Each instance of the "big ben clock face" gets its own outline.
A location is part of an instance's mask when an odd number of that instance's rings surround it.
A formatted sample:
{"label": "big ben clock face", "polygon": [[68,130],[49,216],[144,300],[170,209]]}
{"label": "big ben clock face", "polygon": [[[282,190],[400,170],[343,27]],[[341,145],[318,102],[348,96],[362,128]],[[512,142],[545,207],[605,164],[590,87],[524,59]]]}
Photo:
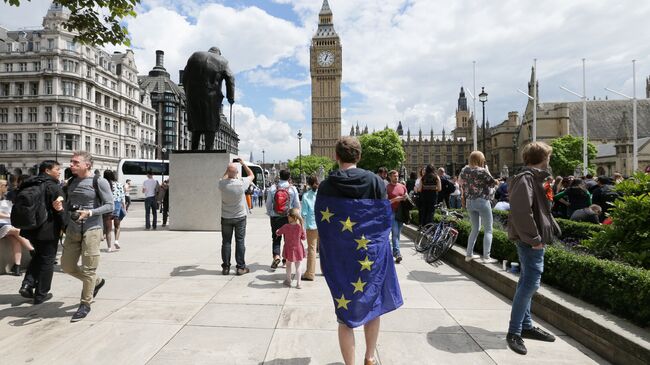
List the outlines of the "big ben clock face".
{"label": "big ben clock face", "polygon": [[331,66],[334,62],[334,58],[335,58],[334,54],[330,51],[323,51],[318,54],[318,65],[322,67],[327,67]]}

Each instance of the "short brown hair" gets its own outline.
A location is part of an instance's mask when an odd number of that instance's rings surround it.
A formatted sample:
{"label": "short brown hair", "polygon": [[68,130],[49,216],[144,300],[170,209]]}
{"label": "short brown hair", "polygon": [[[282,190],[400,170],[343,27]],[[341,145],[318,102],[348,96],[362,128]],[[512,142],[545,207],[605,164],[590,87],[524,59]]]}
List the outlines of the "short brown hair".
{"label": "short brown hair", "polygon": [[343,136],[337,141],[335,149],[336,154],[341,162],[348,163],[355,163],[359,161],[361,157],[361,147],[360,143],[358,139],[352,136]]}
{"label": "short brown hair", "polygon": [[531,142],[523,147],[522,152],[522,158],[525,165],[535,165],[540,163],[547,159],[551,155],[552,151],[552,147],[547,144],[543,142]]}
{"label": "short brown hair", "polygon": [[485,164],[485,159],[486,161],[484,154],[480,151],[472,151],[469,157],[469,165],[472,166],[478,166],[483,167]]}

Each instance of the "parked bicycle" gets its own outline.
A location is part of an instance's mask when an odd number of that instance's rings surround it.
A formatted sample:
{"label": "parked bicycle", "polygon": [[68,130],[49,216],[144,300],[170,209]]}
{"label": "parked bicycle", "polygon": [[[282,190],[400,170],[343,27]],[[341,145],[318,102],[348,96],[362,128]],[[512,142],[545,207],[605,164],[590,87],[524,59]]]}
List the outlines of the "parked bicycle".
{"label": "parked bicycle", "polygon": [[462,214],[458,212],[448,210],[444,208],[442,203],[436,205],[436,209],[439,209],[443,217],[441,221],[437,223],[430,223],[419,228],[414,244],[414,247],[416,251],[424,254],[424,258],[427,263],[432,263],[438,260],[452,247],[456,240],[459,232],[456,228],[456,220],[464,218]]}

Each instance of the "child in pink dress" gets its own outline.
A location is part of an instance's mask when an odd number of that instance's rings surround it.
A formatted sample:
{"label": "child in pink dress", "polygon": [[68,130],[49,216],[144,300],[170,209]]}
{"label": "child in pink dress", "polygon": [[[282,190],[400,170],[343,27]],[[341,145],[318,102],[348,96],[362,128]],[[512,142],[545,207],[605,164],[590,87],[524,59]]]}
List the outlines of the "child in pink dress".
{"label": "child in pink dress", "polygon": [[302,241],[306,239],[305,232],[303,228],[303,222],[299,208],[293,208],[289,210],[288,219],[289,223],[284,225],[275,232],[277,236],[284,235],[284,240],[283,257],[287,260],[286,269],[286,278],[283,282],[285,286],[291,286],[292,263],[295,265],[295,270],[297,282],[296,288],[301,289],[301,272],[300,265],[305,256],[305,250]]}

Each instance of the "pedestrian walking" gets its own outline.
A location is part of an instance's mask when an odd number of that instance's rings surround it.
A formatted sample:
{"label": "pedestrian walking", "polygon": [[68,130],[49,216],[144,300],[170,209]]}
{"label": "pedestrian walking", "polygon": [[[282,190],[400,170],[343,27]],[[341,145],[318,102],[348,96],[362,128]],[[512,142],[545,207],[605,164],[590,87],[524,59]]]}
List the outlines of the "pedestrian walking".
{"label": "pedestrian walking", "polygon": [[321,267],[331,293],[339,326],[338,331],[339,344],[345,364],[355,364],[355,342],[353,328],[363,325],[366,343],[365,364],[376,364],[375,353],[380,327],[380,316],[400,307],[403,303],[389,241],[391,226],[391,210],[384,183],[379,176],[356,166],[361,157],[361,145],[355,137],[345,136],[336,141],[335,155],[339,168],[320,184],[315,206],[320,242],[320,255]]}
{"label": "pedestrian walking", "polygon": [[272,250],[273,260],[271,266],[272,269],[276,269],[281,261],[281,249],[282,237],[276,235],[276,232],[279,228],[288,223],[288,213],[291,208],[300,208],[299,194],[294,186],[290,184],[290,172],[283,168],[279,173],[279,181],[269,188],[266,204],[267,215],[269,215],[272,234]]}
{"label": "pedestrian walking", "polygon": [[451,207],[449,208],[456,209],[460,209],[462,208],[461,197],[461,191],[457,176],[452,177],[452,181],[454,185],[454,192],[450,194],[450,201]]}
{"label": "pedestrian walking", "polygon": [[18,293],[25,298],[33,298],[33,304],[40,304],[52,297],[50,293],[54,267],[63,221],[63,207],[64,193],[59,183],[61,170],[58,161],[46,160],[39,165],[39,176],[29,182],[36,184],[45,184],[41,197],[45,204],[40,209],[44,209],[43,214],[47,217],[45,222],[39,226],[29,230],[22,230],[21,235],[29,240],[35,249],[33,256],[30,262]]}
{"label": "pedestrian walking", "polygon": [[292,208],[289,212],[288,217],[288,223],[284,225],[276,231],[276,236],[284,236],[283,258],[286,259],[286,278],[283,283],[286,286],[290,287],[292,280],[292,265],[295,270],[295,275],[297,283],[296,288],[301,290],[301,263],[305,256],[305,250],[302,243],[306,238],[304,227],[304,223],[300,213],[300,209],[296,208]]}
{"label": "pedestrian walking", "polygon": [[[153,179],[152,171],[147,171],[147,179],[143,182],[143,186],[142,191],[145,196],[145,229],[149,230],[152,226],[155,231],[157,227],[157,209],[156,196],[160,186],[157,180]],[[150,221],[150,212],[153,217],[153,221]]]}
{"label": "pedestrian walking", "polygon": [[[247,209],[245,195],[246,191],[253,181],[254,175],[244,161],[236,158],[235,162],[229,164],[218,186],[221,193],[222,201],[221,211],[222,243],[221,251],[222,261],[222,275],[229,275],[231,263],[231,246],[233,231],[235,236],[235,249],[236,275],[242,275],[251,272],[245,263],[245,242],[247,215]],[[237,163],[240,163],[242,168],[246,173],[246,177],[240,178]]]}
{"label": "pedestrian walking", "polygon": [[307,250],[307,265],[306,270],[301,280],[313,281],[315,277],[316,256],[319,243],[319,239],[316,221],[316,216],[314,208],[319,182],[317,177],[313,175],[307,177],[306,181],[309,188],[303,195],[301,205],[301,213],[306,230]]}
{"label": "pedestrian walking", "polygon": [[156,194],[156,202],[160,208],[160,212],[162,215],[162,227],[166,227],[167,223],[169,209],[168,205],[169,201],[169,179],[163,181],[158,190]]}
{"label": "pedestrian walking", "polygon": [[[490,197],[491,191],[498,182],[494,179],[485,166],[485,158],[482,152],[478,151],[473,151],[469,157],[469,164],[462,169],[459,176],[461,181],[462,189],[464,196],[465,205],[469,214],[472,228],[468,240],[465,260],[467,262],[481,258],[483,263],[493,263],[498,261],[490,257],[492,238],[492,232],[493,218]],[[474,254],[473,250],[480,230],[481,222],[483,227],[483,255],[481,256]]]}
{"label": "pedestrian walking", "polygon": [[14,263],[11,269],[11,274],[15,276],[21,276],[22,247],[26,248],[28,251],[33,252],[34,248],[30,242],[20,235],[21,230],[11,225],[11,220],[12,202],[6,198],[8,184],[7,180],[2,179],[0,182],[0,239],[5,239],[12,247]]}
{"label": "pedestrian walking", "polygon": [[[121,199],[123,199],[120,193],[115,191],[117,187],[116,183],[117,183],[115,175],[112,170],[105,170],[103,174],[104,179],[106,179],[110,185],[113,203],[113,211],[102,215],[103,223],[103,234],[108,246],[107,252],[114,252],[115,250],[120,248],[119,242],[114,245],[112,239],[114,217],[117,211],[118,221],[119,226],[119,212],[122,210],[116,211],[117,207],[121,208]],[[115,199],[116,195],[120,201],[116,203]],[[120,239],[116,236],[116,240]]]}
{"label": "pedestrian walking", "polygon": [[545,245],[551,243],[554,237],[560,235],[560,230],[551,213],[551,203],[547,199],[543,185],[545,178],[550,175],[548,171],[552,147],[542,142],[534,142],[526,145],[522,151],[522,156],[525,167],[512,180],[509,191],[511,209],[508,225],[508,236],[511,241],[516,242],[521,272],[513,300],[509,325],[506,340],[509,348],[515,352],[523,355],[527,353],[523,338],[552,342],[555,341],[555,336],[533,325],[530,309],[532,297],[539,288],[544,267],[544,259]]}
{"label": "pedestrian walking", "polygon": [[125,202],[125,210],[128,214],[128,210],[131,204],[130,192],[131,186],[131,180],[129,179],[128,178],[125,182],[124,186]]}
{"label": "pedestrian walking", "polygon": [[403,260],[400,250],[400,246],[399,244],[401,231],[403,223],[397,216],[398,207],[406,198],[407,191],[406,186],[398,182],[398,173],[396,170],[388,171],[389,183],[386,187],[387,191],[387,197],[391,204],[392,216],[391,236],[392,252],[395,259],[395,263],[399,264]]}
{"label": "pedestrian walking", "polygon": [[[92,157],[87,151],[73,152],[70,162],[70,168],[73,175],[67,186],[66,209],[65,220],[67,224],[63,253],[61,259],[61,266],[64,272],[82,281],[83,286],[79,308],[70,321],[75,322],[81,320],[87,316],[91,309],[91,303],[105,283],[105,279],[101,278],[96,274],[100,259],[100,245],[102,234],[102,215],[113,211],[113,201],[111,189],[107,180],[97,175],[93,176],[91,171],[93,162]],[[78,266],[80,257],[82,265]]]}

